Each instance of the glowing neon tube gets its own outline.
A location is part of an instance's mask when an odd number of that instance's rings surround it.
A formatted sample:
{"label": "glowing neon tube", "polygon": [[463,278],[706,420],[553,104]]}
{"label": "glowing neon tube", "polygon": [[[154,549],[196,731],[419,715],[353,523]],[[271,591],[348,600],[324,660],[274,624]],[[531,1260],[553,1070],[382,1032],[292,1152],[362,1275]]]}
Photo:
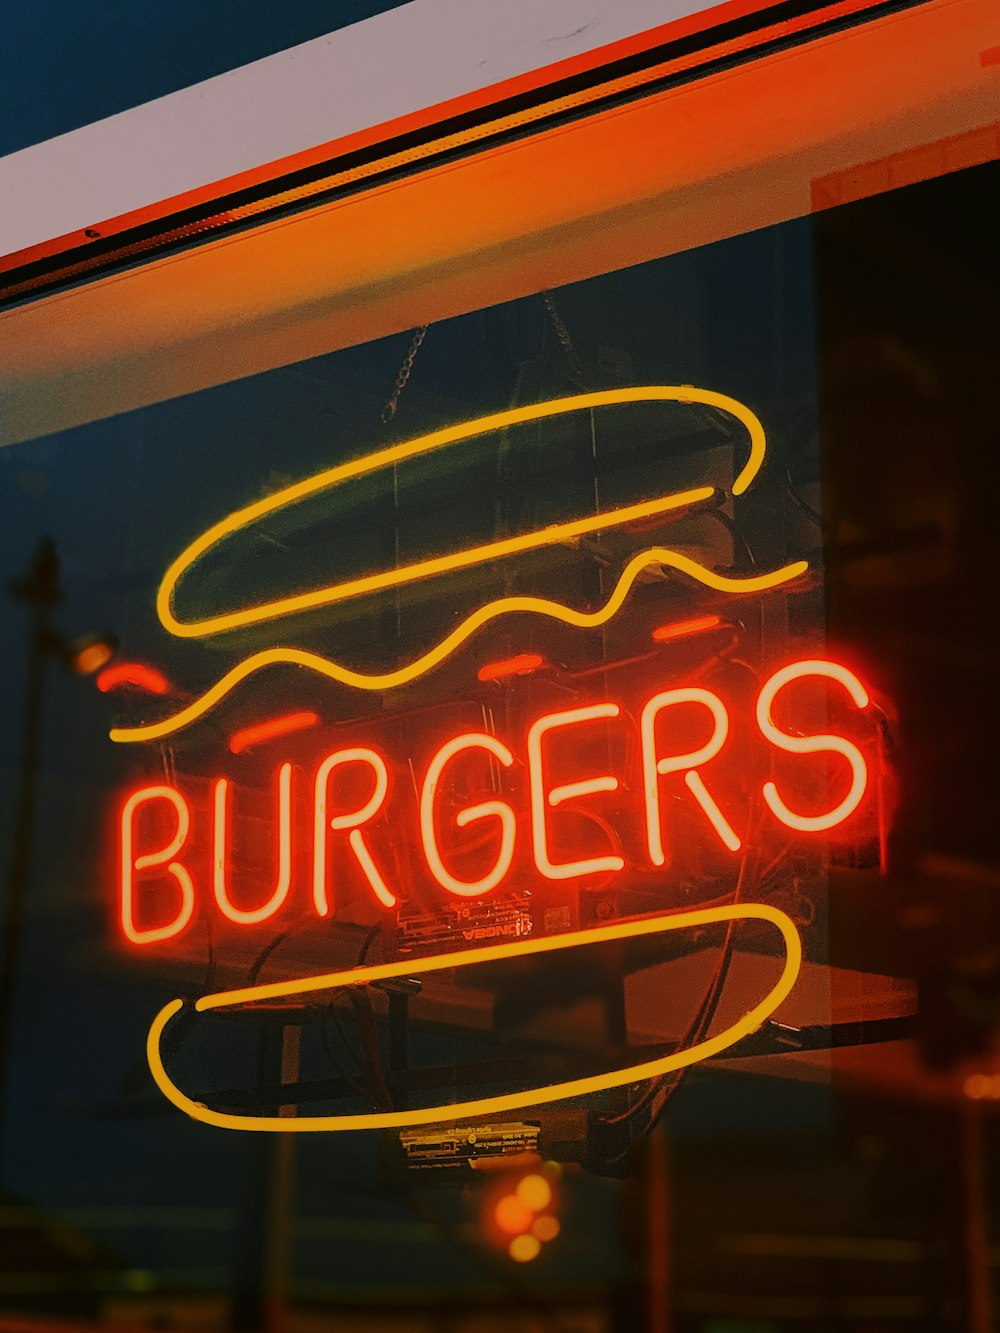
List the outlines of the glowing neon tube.
{"label": "glowing neon tube", "polygon": [[543,665],[543,658],[538,653],[522,653],[512,658],[483,665],[477,672],[477,678],[482,682],[487,683],[515,675],[529,674]]}
{"label": "glowing neon tube", "polygon": [[749,903],[670,913],[539,939],[507,943],[415,960],[355,968],[329,974],[211,994],[195,1002],[196,1013],[323,991],[522,956],[547,954],[580,946],[740,920],[759,920],[775,927],[783,939],[785,954],[781,974],[769,992],[735,1024],[685,1050],[607,1073],[533,1088],[514,1093],[419,1109],[372,1113],[294,1117],[254,1116],[217,1112],[185,1095],[166,1073],[161,1054],[162,1037],[169,1023],[183,1009],[183,1000],[173,999],[158,1012],[147,1037],[147,1057],[152,1076],[163,1095],[191,1118],[219,1128],[276,1132],[330,1132],[400,1128],[502,1113],[585,1095],[656,1077],[720,1054],[759,1028],[791,992],[802,964],[801,942],[793,922],[784,912],[765,904]]}
{"label": "glowing neon tube", "polygon": [[157,613],[165,630],[178,637],[199,638],[327,606],[368,593],[481,564],[696,504],[712,497],[714,488],[706,487],[663,496],[607,512],[549,526],[534,531],[245,608],[218,613],[199,620],[181,620],[174,611],[174,603],[179,584],[208,551],[263,518],[318,493],[437,450],[516,425],[606,406],[650,402],[695,403],[713,407],[739,420],[749,434],[749,459],[733,484],[733,495],[743,494],[761,468],[767,445],[762,423],[748,407],[729,396],[689,386],[645,386],[579,394],[512,409],[439,430],[328,469],[226,516],[191,542],[169,566],[156,594]]}
{"label": "glowing neon tube", "polygon": [[654,642],[666,642],[676,639],[701,634],[720,627],[723,623],[721,617],[717,615],[708,615],[660,626],[654,629],[651,636]]}
{"label": "glowing neon tube", "polygon": [[109,734],[112,742],[131,743],[153,740],[181,731],[213,709],[241,682],[270,665],[283,664],[302,666],[341,684],[368,691],[387,690],[407,684],[441,664],[485,624],[502,615],[521,612],[541,615],[582,629],[600,627],[619,611],[640,574],[650,566],[670,567],[715,590],[732,594],[754,594],[785,584],[807,571],[807,561],[797,561],[769,573],[735,579],[716,573],[670,548],[656,547],[640,552],[628,562],[605,605],[593,612],[580,611],[557,602],[533,596],[509,596],[487,604],[473,612],[433,648],[405,666],[383,673],[361,673],[309,651],[283,647],[264,650],[245,658],[200,697],[176,713],[157,722],[126,728],[112,728]]}
{"label": "glowing neon tube", "polygon": [[761,689],[756,708],[758,725],[763,735],[775,746],[790,753],[807,754],[830,752],[842,755],[851,769],[851,783],[848,793],[834,809],[819,815],[807,816],[792,811],[780,795],[774,781],[764,783],[763,796],[774,815],[788,827],[803,832],[814,832],[831,829],[845,820],[859,805],[867,789],[868,771],[864,757],[858,747],[843,737],[827,735],[807,736],[788,735],[775,725],[771,715],[771,708],[777,694],[793,681],[808,677],[828,678],[842,685],[858,709],[868,708],[870,700],[868,692],[855,675],[842,665],[822,660],[804,660],[789,665],[773,674]]}
{"label": "glowing neon tube", "polygon": [[317,725],[320,720],[316,713],[309,711],[302,711],[271,719],[239,730],[232,735],[229,742],[229,749],[235,756],[256,745]]}
{"label": "glowing neon tube", "polygon": [[152,694],[163,695],[169,692],[170,687],[168,682],[161,672],[142,663],[134,662],[122,662],[106,668],[98,673],[95,679],[96,686],[100,692],[105,693],[122,686],[132,686]]}

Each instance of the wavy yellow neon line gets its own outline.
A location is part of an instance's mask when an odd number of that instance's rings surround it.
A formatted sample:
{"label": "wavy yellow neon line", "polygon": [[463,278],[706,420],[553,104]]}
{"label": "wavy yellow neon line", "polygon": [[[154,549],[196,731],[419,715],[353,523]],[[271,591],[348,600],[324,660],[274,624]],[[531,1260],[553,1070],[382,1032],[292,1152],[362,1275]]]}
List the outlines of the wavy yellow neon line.
{"label": "wavy yellow neon line", "polygon": [[732,578],[715,573],[673,550],[657,547],[638,553],[626,566],[606,604],[594,612],[579,611],[550,600],[528,596],[514,596],[500,599],[475,610],[436,646],[407,665],[392,671],[371,674],[355,671],[309,651],[284,647],[262,650],[237,664],[203,695],[172,716],[157,722],[130,728],[113,728],[109,733],[112,741],[126,743],[149,741],[176,733],[197,720],[223,700],[238,684],[265,667],[276,664],[301,665],[337,682],[363,690],[386,690],[402,686],[438,666],[482,626],[498,616],[515,612],[531,612],[581,628],[595,628],[607,622],[617,613],[642,570],[652,565],[669,566],[716,590],[739,595],[767,590],[797,577],[807,569],[806,561],[797,561],[771,573],[742,578]]}
{"label": "wavy yellow neon line", "polygon": [[760,920],[775,926],[784,941],[785,955],[781,976],[766,996],[743,1017],[723,1031],[684,1051],[608,1073],[529,1089],[520,1092],[414,1110],[358,1114],[290,1117],[239,1115],[214,1111],[186,1096],[166,1074],[160,1050],[163,1031],[184,1005],[178,998],[165,1005],[153,1021],[147,1039],[147,1058],[154,1081],[168,1101],[192,1118],[220,1128],[277,1132],[324,1132],[402,1128],[495,1114],[585,1095],[659,1076],[717,1055],[758,1029],[791,992],[801,968],[802,946],[794,924],[786,914],[768,905],[749,903],[661,915],[657,917],[619,923],[542,939],[496,945],[418,960],[362,967],[323,975],[209,995],[197,1001],[194,1008],[200,1012],[278,998],[299,995],[510,958],[736,920]]}
{"label": "wavy yellow neon line", "polygon": [[174,615],[173,604],[178,583],[197,561],[221,541],[264,517],[323,490],[453,444],[519,424],[597,407],[649,401],[671,401],[715,407],[738,419],[749,433],[750,458],[733,484],[733,495],[743,494],[759,471],[765,455],[766,439],[762,423],[748,407],[729,396],[689,386],[646,386],[581,394],[512,409],[443,429],[334,467],[238,510],[213,525],[184,549],[168,568],[157,592],[156,609],[163,627],[177,637],[195,638],[251,625],[339,602],[353,597],[560,542],[703,501],[713,496],[712,488],[701,488],[644,502],[546,528],[232,612],[226,612],[195,621],[181,621]]}

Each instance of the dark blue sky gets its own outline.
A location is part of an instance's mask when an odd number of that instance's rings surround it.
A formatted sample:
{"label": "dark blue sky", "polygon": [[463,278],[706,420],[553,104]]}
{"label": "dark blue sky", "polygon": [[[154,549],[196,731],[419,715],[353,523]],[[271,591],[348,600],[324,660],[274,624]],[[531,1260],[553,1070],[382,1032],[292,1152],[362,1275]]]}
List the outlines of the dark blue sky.
{"label": "dark blue sky", "polygon": [[0,157],[399,6],[391,0],[243,0],[237,5],[225,0],[174,0],[169,6],[144,0],[104,0],[96,7],[69,0],[7,0],[0,8],[3,39],[0,60]]}

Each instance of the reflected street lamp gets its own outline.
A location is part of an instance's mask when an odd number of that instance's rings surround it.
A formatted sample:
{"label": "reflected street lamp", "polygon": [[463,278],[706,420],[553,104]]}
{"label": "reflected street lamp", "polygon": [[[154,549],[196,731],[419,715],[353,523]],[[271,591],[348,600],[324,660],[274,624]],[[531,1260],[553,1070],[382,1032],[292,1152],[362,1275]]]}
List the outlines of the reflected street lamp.
{"label": "reflected street lamp", "polygon": [[[54,656],[77,675],[92,675],[108,662],[117,649],[117,640],[109,634],[90,634],[70,641],[52,625],[52,614],[65,598],[59,582],[59,561],[54,540],[47,536],[40,541],[26,575],[10,585],[11,596],[31,607],[32,615],[29,631],[27,677],[19,767],[16,782],[13,825],[0,942],[0,1087],[7,1087],[6,1078],[12,1023],[17,963],[31,859],[42,729],[46,660]],[[7,1098],[0,1093],[0,1151],[2,1155],[3,1121]]]}

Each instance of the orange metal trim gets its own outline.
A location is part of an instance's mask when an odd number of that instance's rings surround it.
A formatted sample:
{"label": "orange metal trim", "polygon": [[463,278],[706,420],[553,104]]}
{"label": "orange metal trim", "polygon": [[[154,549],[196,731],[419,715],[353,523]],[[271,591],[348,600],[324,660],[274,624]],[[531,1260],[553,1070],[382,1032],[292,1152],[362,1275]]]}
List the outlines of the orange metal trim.
{"label": "orange metal trim", "polygon": [[[1000,159],[1000,121],[993,124],[948,137],[818,178],[812,183],[811,202],[813,212],[834,207]],[[996,48],[992,63],[984,58],[992,53],[986,51],[980,55],[981,64],[1000,63],[1000,48]]]}
{"label": "orange metal trim", "polygon": [[[271,179],[319,165],[325,161],[371,147],[375,144],[428,128],[435,123],[471,113],[498,102],[529,93],[549,84],[581,75],[606,64],[633,56],[667,42],[766,9],[772,0],[733,0],[619,41],[436,104],[239,173],[92,225],[104,237],[153,222],[177,211],[205,204],[220,196],[266,183]],[[0,273],[58,254],[87,240],[85,233],[77,230],[0,258]]]}
{"label": "orange metal trim", "polygon": [[[554,85],[687,37],[772,8],[766,0],[732,0],[726,3],[620,41],[464,95],[160,201],[21,250],[0,258],[0,275],[69,252],[192,209],[329,162],[331,175],[306,186],[278,192],[260,201],[164,231],[149,241],[123,242],[130,255],[174,239],[184,239],[229,222],[252,218],[256,213],[395,168],[594,101],[727,56],[875,7],[878,0],[843,0],[693,52],[485,123],[428,141],[342,173],[334,170],[338,159],[453,120]],[[113,258],[107,256],[73,263],[57,276],[69,279]],[[26,295],[35,283],[24,283]],[[19,283],[10,293],[17,296]]]}

